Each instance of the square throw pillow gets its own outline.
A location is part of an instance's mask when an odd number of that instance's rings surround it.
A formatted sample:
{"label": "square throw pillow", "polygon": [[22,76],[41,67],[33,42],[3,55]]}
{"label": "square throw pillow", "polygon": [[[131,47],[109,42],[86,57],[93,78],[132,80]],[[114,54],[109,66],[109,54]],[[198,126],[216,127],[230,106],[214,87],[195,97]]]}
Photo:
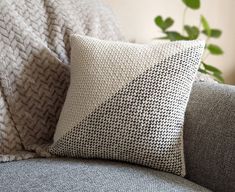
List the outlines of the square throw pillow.
{"label": "square throw pillow", "polygon": [[54,143],[49,149],[52,154],[61,156],[91,158],[99,158],[123,161],[142,165],[183,176],[185,175],[185,171],[183,147],[183,132],[184,114],[194,79],[199,66],[200,60],[204,47],[204,42],[198,41],[184,41],[144,45],[107,41],[76,35],[71,36],[71,82],[54,137]]}

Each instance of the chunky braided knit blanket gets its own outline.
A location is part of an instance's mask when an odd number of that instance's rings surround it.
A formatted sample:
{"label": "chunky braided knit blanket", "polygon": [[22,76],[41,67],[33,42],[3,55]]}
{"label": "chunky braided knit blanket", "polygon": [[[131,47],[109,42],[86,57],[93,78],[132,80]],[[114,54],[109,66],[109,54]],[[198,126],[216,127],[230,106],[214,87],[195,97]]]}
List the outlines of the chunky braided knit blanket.
{"label": "chunky braided knit blanket", "polygon": [[66,94],[69,83],[69,65],[70,45],[69,40],[70,34],[74,33],[96,37],[103,39],[117,40],[121,39],[121,35],[110,10],[100,2],[96,0],[1,0],[0,3],[0,162],[24,159],[40,156],[48,156],[49,154],[44,150],[47,145],[51,143],[54,132]]}

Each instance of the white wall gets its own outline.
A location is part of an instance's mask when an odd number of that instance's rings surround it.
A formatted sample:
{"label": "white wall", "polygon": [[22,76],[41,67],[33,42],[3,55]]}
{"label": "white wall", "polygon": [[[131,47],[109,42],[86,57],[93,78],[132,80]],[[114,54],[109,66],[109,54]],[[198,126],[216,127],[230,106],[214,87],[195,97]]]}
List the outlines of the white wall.
{"label": "white wall", "polygon": [[[184,6],[181,0],[103,0],[112,7],[118,18],[124,34],[129,40],[135,40],[138,42],[149,42],[155,37],[161,36],[160,30],[154,24],[153,20],[157,15],[161,15],[164,17],[170,16],[176,20],[175,26],[171,29],[182,29],[182,18]],[[235,11],[235,0],[202,0],[201,10],[195,11],[188,10],[186,21],[190,24],[199,25],[199,15],[202,14],[207,18],[211,26],[215,28],[219,28],[223,30],[223,36],[218,40],[212,42],[219,44],[224,49],[225,53],[223,56],[210,56],[207,61],[207,63],[215,65],[223,71],[226,83],[235,84]]]}

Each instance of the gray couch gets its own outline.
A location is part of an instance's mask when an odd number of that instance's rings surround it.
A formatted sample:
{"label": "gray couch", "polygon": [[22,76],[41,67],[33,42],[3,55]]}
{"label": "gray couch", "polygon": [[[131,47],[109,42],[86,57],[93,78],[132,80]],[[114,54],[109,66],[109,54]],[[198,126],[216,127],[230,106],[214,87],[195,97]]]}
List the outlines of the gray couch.
{"label": "gray couch", "polygon": [[79,159],[54,158],[48,159],[36,159],[6,163],[0,164],[0,192],[29,191],[37,192],[49,191],[53,192],[60,191],[154,191],[160,192],[177,191],[182,192],[199,191],[204,192],[208,191],[235,192],[235,86],[223,85],[212,83],[199,82],[194,84],[193,89],[187,109],[185,122],[184,135],[185,155],[187,176],[185,178],[140,166],[118,162],[103,160]]}

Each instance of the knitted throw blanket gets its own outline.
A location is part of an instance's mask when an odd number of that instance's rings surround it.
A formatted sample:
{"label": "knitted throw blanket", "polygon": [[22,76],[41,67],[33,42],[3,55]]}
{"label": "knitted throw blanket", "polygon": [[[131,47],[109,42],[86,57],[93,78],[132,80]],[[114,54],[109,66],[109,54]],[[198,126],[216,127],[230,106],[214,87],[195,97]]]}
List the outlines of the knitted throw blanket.
{"label": "knitted throw blanket", "polygon": [[70,73],[69,66],[70,45],[69,40],[70,34],[75,33],[97,37],[101,39],[120,40],[121,36],[111,11],[100,2],[96,0],[1,0],[0,3],[0,162],[15,160],[26,159],[41,156],[49,156],[45,149],[51,142],[65,97],[69,82]]}

